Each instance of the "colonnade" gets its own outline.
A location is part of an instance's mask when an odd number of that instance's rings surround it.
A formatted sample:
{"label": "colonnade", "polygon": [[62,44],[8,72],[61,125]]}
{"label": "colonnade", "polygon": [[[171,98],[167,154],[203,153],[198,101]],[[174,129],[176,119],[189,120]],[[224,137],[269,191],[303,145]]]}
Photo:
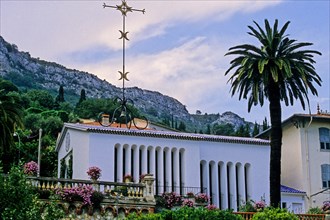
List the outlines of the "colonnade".
{"label": "colonnade", "polygon": [[155,190],[156,194],[160,194],[164,192],[174,192],[181,193],[185,185],[185,150],[184,148],[152,146],[120,144],[116,144],[114,150],[114,161],[113,180],[116,182],[122,182],[125,175],[130,174],[133,178],[134,182],[138,182],[141,175],[146,174],[153,174],[156,180],[155,185]]}
{"label": "colonnade", "polygon": [[219,162],[202,160],[200,163],[200,178],[201,188],[207,188],[207,193],[211,198],[211,203],[214,204],[221,209],[230,209],[237,210],[240,204],[244,202],[249,201],[251,196],[251,165],[248,163],[244,164],[240,163],[227,162],[219,161]]}

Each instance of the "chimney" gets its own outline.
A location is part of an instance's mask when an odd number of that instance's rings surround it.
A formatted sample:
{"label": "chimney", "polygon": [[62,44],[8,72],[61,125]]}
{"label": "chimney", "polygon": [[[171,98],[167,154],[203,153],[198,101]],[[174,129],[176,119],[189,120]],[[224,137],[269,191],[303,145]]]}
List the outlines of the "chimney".
{"label": "chimney", "polygon": [[102,114],[102,125],[107,126],[109,125],[109,115],[107,114]]}

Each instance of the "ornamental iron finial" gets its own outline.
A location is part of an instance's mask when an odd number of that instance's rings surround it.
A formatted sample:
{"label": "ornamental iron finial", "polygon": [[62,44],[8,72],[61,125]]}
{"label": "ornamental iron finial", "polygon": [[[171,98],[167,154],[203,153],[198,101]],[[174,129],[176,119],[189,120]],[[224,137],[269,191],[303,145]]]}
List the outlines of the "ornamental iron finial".
{"label": "ornamental iron finial", "polygon": [[[120,75],[119,80],[122,80],[122,98],[117,97],[114,101],[120,101],[120,105],[114,110],[111,120],[106,114],[100,113],[98,121],[103,126],[111,126],[115,122],[119,123],[121,128],[121,124],[126,124],[127,129],[131,129],[132,122],[137,129],[145,129],[148,125],[148,121],[146,117],[142,116],[138,117],[144,122],[142,123],[137,123],[136,118],[133,113],[126,104],[129,102],[133,105],[133,101],[130,99],[126,99],[125,94],[125,81],[129,81],[127,76],[129,72],[126,72],[125,67],[125,52],[126,46],[124,42],[129,41],[128,34],[125,27],[126,21],[126,17],[129,12],[136,12],[134,11],[145,13],[145,9],[136,9],[129,6],[125,0],[122,0],[120,5],[111,6],[104,3],[103,8],[110,7],[108,8],[113,8],[121,12],[123,19],[123,26],[122,30],[119,30],[120,34],[120,38],[118,38],[122,40],[123,47],[123,51],[122,58],[123,64],[122,71],[118,71]],[[106,122],[105,118],[108,118],[108,122]]]}

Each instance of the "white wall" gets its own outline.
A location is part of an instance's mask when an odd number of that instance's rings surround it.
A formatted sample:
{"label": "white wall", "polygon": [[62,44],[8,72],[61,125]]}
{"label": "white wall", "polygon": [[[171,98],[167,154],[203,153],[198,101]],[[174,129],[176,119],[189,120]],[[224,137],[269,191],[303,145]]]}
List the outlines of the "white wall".
{"label": "white wall", "polygon": [[[258,201],[265,197],[267,204],[269,199],[269,161],[270,149],[269,145],[261,144],[260,145],[243,143],[236,138],[237,143],[233,143],[201,140],[201,139],[155,137],[143,134],[138,136],[118,134],[112,134],[104,132],[89,132],[83,129],[76,129],[68,127],[68,131],[72,140],[70,144],[73,150],[73,179],[88,179],[87,169],[92,166],[97,166],[103,171],[100,180],[107,181],[114,181],[115,153],[115,145],[120,149],[134,147],[145,149],[149,149],[153,151],[151,166],[155,166],[155,152],[156,148],[162,151],[169,152],[173,151],[174,158],[173,162],[165,165],[170,166],[178,167],[178,151],[183,152],[183,169],[181,182],[186,187],[201,187],[200,178],[201,178],[200,167],[202,160],[207,164],[206,169],[207,171],[210,163],[215,168],[212,172],[212,190],[215,205],[220,205],[219,199],[218,183],[218,164],[223,165],[222,178],[224,182],[222,191],[227,190],[227,164],[230,164],[230,183],[231,183],[229,195],[231,196],[228,205],[228,193],[223,195],[224,201],[221,200],[221,206],[226,209],[229,206],[237,211],[238,206],[237,202],[245,202],[245,177],[248,183],[248,199]],[[117,180],[122,181],[123,163],[122,158],[123,154],[120,153],[117,165]],[[66,153],[63,143],[58,153],[59,159],[64,157]],[[173,181],[178,187],[178,169],[174,168]],[[172,181],[171,168],[168,168],[167,185],[172,185]],[[146,170],[146,152],[144,151],[142,159],[143,174]],[[209,173],[205,172],[206,178],[205,186],[210,193],[209,182]],[[244,166],[248,166],[248,177],[245,176]],[[236,192],[236,171],[238,178],[238,192]],[[153,167],[150,172],[155,175],[155,171]],[[159,180],[163,185],[164,183],[161,176]],[[135,164],[134,168],[140,165]]]}
{"label": "white wall", "polygon": [[305,199],[304,201],[305,196],[303,195],[286,193],[282,193],[281,195],[281,199],[282,205],[284,201],[286,203],[286,207],[288,210],[289,211],[298,214],[302,214],[306,213],[305,206]]}

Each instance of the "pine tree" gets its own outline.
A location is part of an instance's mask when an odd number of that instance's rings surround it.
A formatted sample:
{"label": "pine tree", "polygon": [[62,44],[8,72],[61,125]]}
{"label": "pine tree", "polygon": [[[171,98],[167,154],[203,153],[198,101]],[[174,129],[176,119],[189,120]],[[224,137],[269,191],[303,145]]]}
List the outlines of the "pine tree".
{"label": "pine tree", "polygon": [[262,129],[264,131],[268,129],[269,127],[268,122],[266,116],[263,122]]}
{"label": "pine tree", "polygon": [[180,121],[179,125],[178,130],[183,131],[187,130],[186,129],[186,124],[185,126],[184,122]]}
{"label": "pine tree", "polygon": [[253,138],[254,137],[259,134],[260,125],[258,124],[256,123],[258,122],[255,122],[252,134]]}
{"label": "pine tree", "polygon": [[80,105],[82,102],[86,100],[86,93],[84,89],[81,90],[81,91],[79,100],[76,106]]}
{"label": "pine tree", "polygon": [[64,89],[62,85],[61,85],[59,89],[59,92],[55,100],[56,104],[58,104],[64,102],[65,102],[64,95]]}

